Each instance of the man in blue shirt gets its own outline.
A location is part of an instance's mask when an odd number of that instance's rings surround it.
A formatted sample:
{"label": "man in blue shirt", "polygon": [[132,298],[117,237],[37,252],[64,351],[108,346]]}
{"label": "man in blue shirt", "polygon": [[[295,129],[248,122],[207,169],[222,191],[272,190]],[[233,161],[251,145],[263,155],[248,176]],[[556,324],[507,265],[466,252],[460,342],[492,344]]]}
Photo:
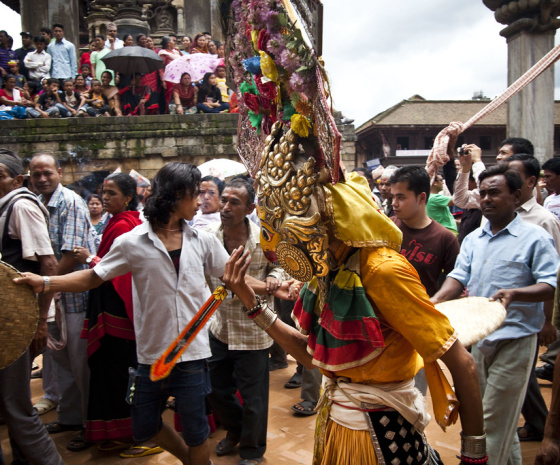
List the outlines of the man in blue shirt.
{"label": "man in blue shirt", "polygon": [[47,51],[52,57],[51,77],[54,78],[59,79],[61,87],[63,86],[63,81],[66,79],[73,79],[77,74],[77,58],[74,44],[64,39],[64,26],[58,22],[53,25],[53,32],[55,39],[48,46]]}
{"label": "man in blue shirt", "polygon": [[476,363],[482,392],[489,463],[521,465],[521,453],[516,430],[537,344],[537,334],[542,328],[545,321],[542,302],[553,298],[559,261],[552,237],[541,227],[524,222],[515,211],[520,205],[522,181],[520,175],[503,164],[488,169],[479,175],[481,212],[489,220],[486,225],[475,230],[464,239],[454,270],[448,276],[441,289],[431,300],[437,302],[458,298],[465,287],[470,296],[479,296],[492,298],[501,302],[507,310],[506,320],[500,328],[489,335],[471,349]]}

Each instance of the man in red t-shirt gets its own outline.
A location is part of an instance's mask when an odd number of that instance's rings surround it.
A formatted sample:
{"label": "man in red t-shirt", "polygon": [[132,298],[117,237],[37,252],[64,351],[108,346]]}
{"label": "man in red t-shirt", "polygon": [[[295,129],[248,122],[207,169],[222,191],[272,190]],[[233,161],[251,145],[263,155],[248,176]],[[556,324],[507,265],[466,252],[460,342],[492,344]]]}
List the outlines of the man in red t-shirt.
{"label": "man in red t-shirt", "polygon": [[430,193],[430,177],[424,168],[417,166],[405,166],[394,172],[389,181],[391,186],[392,204],[395,215],[392,219],[403,233],[402,247],[401,252],[415,268],[429,296],[435,295],[445,277],[454,267],[455,261],[460,249],[456,236],[446,228],[427,216],[426,206]]}

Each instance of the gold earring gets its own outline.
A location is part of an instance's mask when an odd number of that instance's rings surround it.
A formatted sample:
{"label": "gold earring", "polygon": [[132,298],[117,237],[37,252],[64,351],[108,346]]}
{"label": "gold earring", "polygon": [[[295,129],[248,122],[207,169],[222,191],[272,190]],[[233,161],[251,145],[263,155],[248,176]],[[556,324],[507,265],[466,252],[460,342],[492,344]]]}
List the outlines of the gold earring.
{"label": "gold earring", "polygon": [[277,257],[282,267],[287,272],[294,278],[303,282],[307,282],[311,280],[313,276],[313,272],[311,263],[303,251],[298,248],[283,241],[278,244],[276,251]]}

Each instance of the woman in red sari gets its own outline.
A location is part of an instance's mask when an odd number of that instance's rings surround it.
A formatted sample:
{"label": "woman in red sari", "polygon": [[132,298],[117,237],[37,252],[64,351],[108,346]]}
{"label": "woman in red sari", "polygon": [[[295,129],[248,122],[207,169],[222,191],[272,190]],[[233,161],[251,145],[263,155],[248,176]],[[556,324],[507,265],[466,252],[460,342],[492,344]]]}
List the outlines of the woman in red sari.
{"label": "woman in red sari", "polygon": [[[108,451],[126,448],[133,443],[130,406],[125,401],[128,383],[128,367],[137,367],[136,345],[133,321],[132,282],[130,273],[106,282],[89,293],[89,302],[82,337],[88,339],[88,364],[90,368],[90,386],[85,441],[99,441],[98,449]],[[132,177],[123,173],[115,173],[106,178],[103,187],[103,204],[105,211],[112,215],[104,230],[97,256],[80,247],[75,249],[74,253],[78,261],[89,264],[92,269],[109,250],[116,238],[142,224],[137,209],[136,183]],[[153,448],[145,447],[154,453],[161,452],[161,448]]]}
{"label": "woman in red sari", "polygon": [[189,73],[186,72],[181,75],[181,79],[178,84],[174,84],[173,89],[172,99],[169,105],[170,114],[193,114],[197,112],[197,90],[192,85],[191,77]]}

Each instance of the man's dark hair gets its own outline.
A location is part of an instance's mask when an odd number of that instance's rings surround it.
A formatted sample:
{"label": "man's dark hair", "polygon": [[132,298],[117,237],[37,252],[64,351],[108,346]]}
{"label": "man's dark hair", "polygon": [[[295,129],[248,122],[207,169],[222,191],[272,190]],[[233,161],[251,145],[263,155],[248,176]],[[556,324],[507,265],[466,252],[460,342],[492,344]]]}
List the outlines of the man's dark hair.
{"label": "man's dark hair", "polygon": [[424,167],[410,165],[409,166],[405,166],[398,169],[393,173],[389,179],[390,185],[400,182],[406,182],[408,185],[407,189],[413,191],[417,197],[422,193],[426,193],[426,201],[428,200],[430,193],[430,184],[431,186],[430,178]]}
{"label": "man's dark hair", "polygon": [[64,85],[68,83],[74,84],[74,83],[73,79],[65,79],[63,82]]}
{"label": "man's dark hair", "polygon": [[523,163],[524,170],[527,177],[535,176],[537,180],[539,180],[541,167],[539,162],[534,156],[527,154],[523,153],[519,153],[513,155],[505,160],[506,164],[515,161],[519,161]]}
{"label": "man's dark hair", "polygon": [[509,189],[510,193],[514,193],[522,188],[523,184],[522,178],[518,172],[512,169],[510,169],[508,163],[498,163],[498,164],[489,168],[482,172],[479,176],[479,185],[481,185],[484,179],[495,176],[502,175],[505,177],[506,183]]}
{"label": "man's dark hair", "polygon": [[175,37],[173,38],[177,39],[177,35],[173,33],[169,33],[168,36],[171,37]]}
{"label": "man's dark hair", "polygon": [[43,32],[47,34],[52,37],[52,30],[48,27],[41,27],[39,32]]}
{"label": "man's dark hair", "polygon": [[144,209],[144,214],[152,226],[157,225],[163,225],[169,222],[171,214],[175,209],[178,201],[188,195],[192,198],[198,194],[200,184],[201,174],[196,166],[188,163],[180,162],[171,162],[162,167],[155,177],[152,183],[152,192],[148,197]]}
{"label": "man's dark hair", "polygon": [[219,195],[221,195],[225,187],[225,182],[214,176],[209,175],[207,176],[202,177],[201,182],[207,182],[209,181],[214,183],[217,187],[219,191]]}
{"label": "man's dark hair", "polygon": [[34,36],[34,43],[42,43],[47,44],[47,39],[43,36],[38,35],[40,36]]}
{"label": "man's dark hair", "polygon": [[105,38],[102,34],[98,34],[94,37],[97,38],[99,38],[103,40],[103,41],[107,40]]}
{"label": "man's dark hair", "polygon": [[59,84],[59,80],[55,78],[51,78],[47,79],[47,84],[49,85],[53,84],[57,84],[57,85]]}
{"label": "man's dark hair", "polygon": [[245,188],[247,192],[247,206],[252,205],[255,201],[255,191],[253,185],[244,177],[240,176],[236,176],[227,183],[225,187],[240,188]]}
{"label": "man's dark hair", "polygon": [[532,143],[528,140],[524,138],[514,137],[510,138],[507,138],[500,143],[499,148],[503,147],[505,145],[511,145],[514,154],[521,153],[529,154],[530,155],[534,155],[534,148]]}
{"label": "man's dark hair", "polygon": [[64,28],[63,24],[57,22],[52,25],[52,29],[57,28],[57,27],[63,30],[64,32]]}
{"label": "man's dark hair", "polygon": [[3,34],[7,36],[8,34],[6,30],[0,30],[0,34]]}
{"label": "man's dark hair", "polygon": [[558,175],[559,173],[560,175],[560,158],[552,158],[548,160],[542,165],[542,169],[545,170],[553,172]]}

